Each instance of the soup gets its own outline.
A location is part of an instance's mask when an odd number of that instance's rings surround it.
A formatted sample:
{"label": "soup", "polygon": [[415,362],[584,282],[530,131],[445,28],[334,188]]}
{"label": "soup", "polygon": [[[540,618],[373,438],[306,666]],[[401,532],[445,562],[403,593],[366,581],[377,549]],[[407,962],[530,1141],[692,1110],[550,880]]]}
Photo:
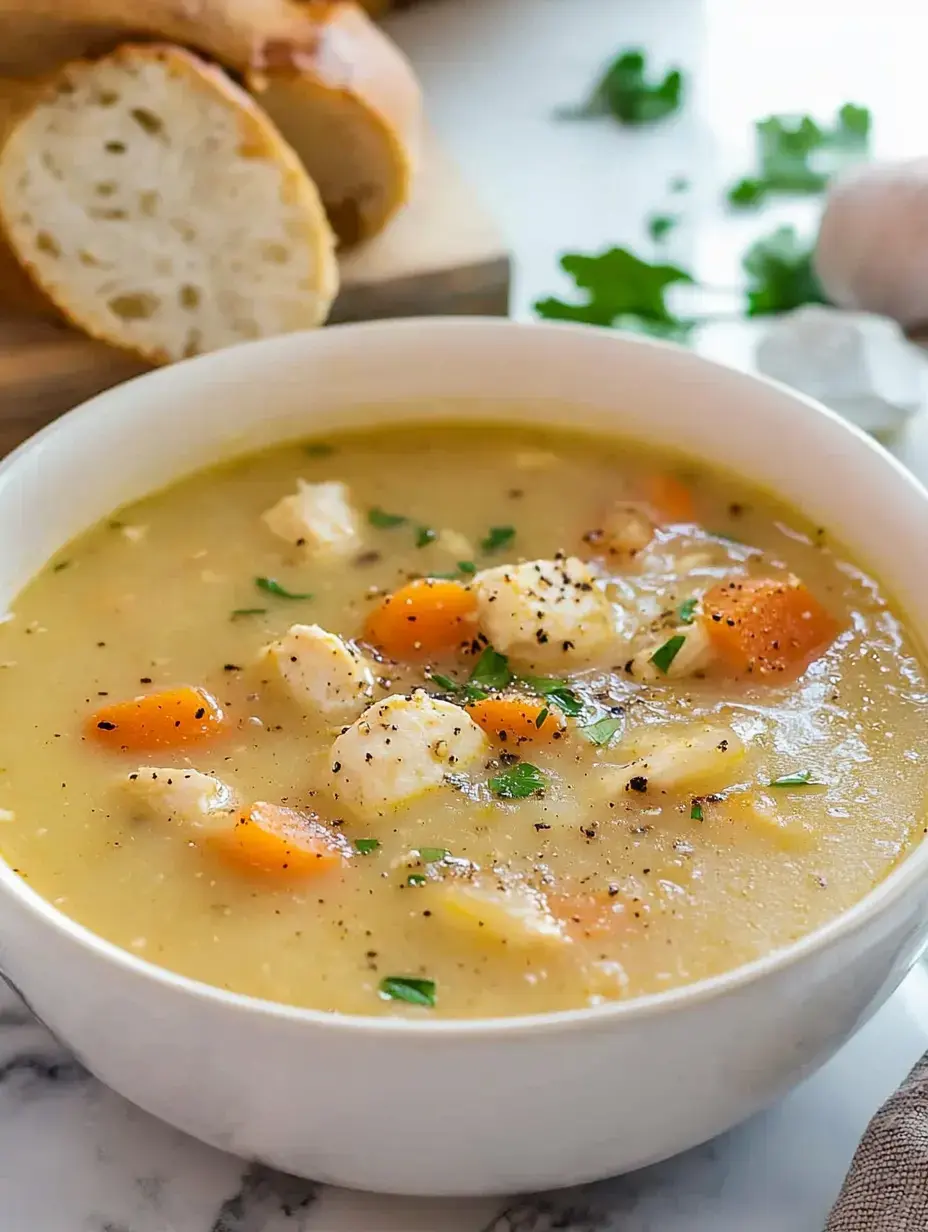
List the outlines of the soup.
{"label": "soup", "polygon": [[723,972],[792,942],[856,903],[901,860],[924,834],[926,685],[918,654],[890,600],[828,535],[770,497],[703,466],[616,440],[515,427],[376,430],[280,448],[187,479],[118,513],[68,546],[20,595],[0,633],[0,851],[22,878],[69,916],[144,959],[229,990],[301,1006],[351,1013],[460,1017],[514,1015],[576,1007],[664,990]]}

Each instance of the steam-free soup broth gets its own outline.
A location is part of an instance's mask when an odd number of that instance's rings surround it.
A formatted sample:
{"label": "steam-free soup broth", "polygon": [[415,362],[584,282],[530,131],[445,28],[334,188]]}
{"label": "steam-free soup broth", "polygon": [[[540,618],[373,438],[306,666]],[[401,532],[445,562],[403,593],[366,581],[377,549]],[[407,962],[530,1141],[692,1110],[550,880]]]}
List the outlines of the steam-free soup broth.
{"label": "steam-free soup broth", "polygon": [[369,431],[281,448],[196,475],[123,511],[68,545],[20,595],[0,633],[0,852],[30,885],[71,917],[142,958],[234,992],[349,1014],[518,1015],[630,998],[713,976],[787,945],[850,907],[890,872],[924,834],[926,683],[918,653],[893,602],[829,535],[764,493],[701,465],[619,441],[522,428],[450,426]]}

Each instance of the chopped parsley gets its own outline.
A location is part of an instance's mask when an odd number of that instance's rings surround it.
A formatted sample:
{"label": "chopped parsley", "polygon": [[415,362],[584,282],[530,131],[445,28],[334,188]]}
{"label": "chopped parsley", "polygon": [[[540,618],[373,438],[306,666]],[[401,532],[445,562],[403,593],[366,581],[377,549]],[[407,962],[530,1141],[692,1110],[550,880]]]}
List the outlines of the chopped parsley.
{"label": "chopped parsley", "polygon": [[489,780],[490,791],[502,799],[524,799],[544,792],[546,781],[542,771],[531,763],[520,762]]}
{"label": "chopped parsley", "polygon": [[553,703],[568,717],[577,717],[582,711],[584,707],[582,702],[564,681],[552,678],[529,676],[521,677],[521,682],[538,695]]}
{"label": "chopped parsley", "polygon": [[511,543],[516,533],[515,528],[511,526],[492,526],[480,545],[484,553],[492,553]]}
{"label": "chopped parsley", "polygon": [[693,623],[695,612],[698,606],[699,600],[695,597],[690,597],[682,602],[677,609],[677,617],[682,624],[689,624]]}
{"label": "chopped parsley", "polygon": [[263,615],[267,613],[267,608],[240,608],[232,611],[229,618],[234,621],[242,618],[259,615]]}
{"label": "chopped parsley", "polygon": [[412,873],[407,877],[407,884],[410,886],[421,886],[427,883],[427,877],[421,874]]}
{"label": "chopped parsley", "polygon": [[378,507],[373,507],[368,510],[367,517],[369,524],[375,527],[385,529],[395,528],[408,522],[408,518],[404,515],[392,514]]}
{"label": "chopped parsley", "polygon": [[657,122],[679,110],[683,102],[684,84],[682,72],[676,68],[670,68],[664,76],[648,80],[646,55],[641,49],[631,48],[623,51],[612,60],[604,70],[586,102],[578,107],[563,109],[558,113],[562,118],[579,119],[601,116],[610,116],[626,126],[639,126]]}
{"label": "chopped parsley", "polygon": [[416,530],[416,547],[420,548],[424,547],[433,542],[438,538],[438,532],[430,527],[420,526]]}
{"label": "chopped parsley", "polygon": [[543,726],[550,713],[549,707],[544,706],[539,712],[535,720],[535,726],[538,730]]}
{"label": "chopped parsley", "polygon": [[332,455],[335,451],[334,446],[325,442],[319,441],[317,442],[309,442],[304,446],[304,450],[307,455],[315,457],[324,457]]}
{"label": "chopped parsley", "polygon": [[691,806],[690,817],[692,820],[699,821],[703,821],[703,811],[701,803],[697,801],[693,801]]}
{"label": "chopped parsley", "polygon": [[746,316],[755,316],[782,313],[809,303],[820,304],[827,302],[814,270],[812,259],[813,244],[801,241],[794,227],[781,226],[769,234],[756,240],[743,255],[742,266],[748,277]]}
{"label": "chopped parsley", "polygon": [[804,787],[820,787],[827,785],[819,780],[814,779],[810,770],[803,770],[781,776],[771,781],[769,786],[775,788]]}
{"label": "chopped parsley", "polygon": [[671,637],[656,650],[650,657],[650,662],[654,664],[662,674],[666,674],[674,660],[686,641],[685,635],[678,634]]}
{"label": "chopped parsley", "polygon": [[416,977],[394,976],[383,978],[379,986],[380,995],[384,998],[406,1002],[410,1004],[429,1007],[434,1007],[436,1000],[436,983],[432,980]]}
{"label": "chopped parsley", "polygon": [[613,738],[623,727],[623,719],[615,716],[604,716],[598,720],[580,727],[580,731],[586,739],[599,746],[608,745]]}
{"label": "chopped parsley", "polygon": [[359,854],[366,855],[370,854],[377,850],[380,846],[380,841],[373,838],[363,838],[355,840],[354,847]]}
{"label": "chopped parsley", "polygon": [[488,692],[472,684],[458,682],[449,677],[442,674],[433,672],[429,678],[442,689],[453,694],[461,694],[466,701],[470,702],[483,700],[488,697]]}
{"label": "chopped parsley", "polygon": [[278,597],[290,600],[308,600],[313,598],[313,594],[305,592],[301,593],[290,591],[273,578],[258,577],[254,579],[257,588]]}
{"label": "chopped parsley", "polygon": [[447,849],[435,847],[423,847],[419,849],[419,856],[421,861],[426,864],[437,863],[443,861],[449,854]]}
{"label": "chopped parsley", "polygon": [[503,689],[511,683],[513,677],[509,667],[508,657],[498,652],[491,646],[487,646],[482,652],[471,673],[470,684],[489,689]]}
{"label": "chopped parsley", "polygon": [[429,574],[430,577],[445,580],[458,580],[462,577],[469,577],[476,573],[476,565],[470,561],[459,561],[455,570],[446,572],[436,572]]}
{"label": "chopped parsley", "polygon": [[676,228],[680,221],[678,216],[655,214],[648,217],[646,226],[650,237],[655,243],[660,243]]}

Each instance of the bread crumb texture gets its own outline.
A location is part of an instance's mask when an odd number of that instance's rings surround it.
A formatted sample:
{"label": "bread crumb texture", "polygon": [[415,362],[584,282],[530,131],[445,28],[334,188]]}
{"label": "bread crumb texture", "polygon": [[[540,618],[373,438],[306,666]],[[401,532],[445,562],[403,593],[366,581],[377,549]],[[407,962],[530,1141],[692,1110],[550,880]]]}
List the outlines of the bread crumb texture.
{"label": "bread crumb texture", "polygon": [[127,45],[98,61],[70,63],[56,76],[48,91],[13,129],[0,155],[0,224],[10,245],[29,274],[72,323],[98,338],[157,362],[168,362],[243,341],[316,326],[324,322],[338,286],[333,238],[317,190],[292,150],[252,100],[220,71],[177,47]]}

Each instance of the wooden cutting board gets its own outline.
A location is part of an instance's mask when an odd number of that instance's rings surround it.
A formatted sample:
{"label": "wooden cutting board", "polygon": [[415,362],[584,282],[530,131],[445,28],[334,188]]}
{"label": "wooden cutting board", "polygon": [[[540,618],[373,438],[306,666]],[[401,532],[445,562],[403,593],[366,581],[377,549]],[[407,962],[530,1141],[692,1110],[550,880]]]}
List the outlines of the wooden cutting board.
{"label": "wooden cutting board", "polygon": [[[348,321],[401,316],[451,314],[507,315],[509,298],[510,262],[499,232],[460,173],[435,140],[427,140],[414,198],[381,236],[343,258],[341,265],[342,288],[333,310],[331,321]],[[146,365],[65,327],[40,320],[0,318],[0,454],[5,453],[53,418],[99,392],[145,370]]]}

